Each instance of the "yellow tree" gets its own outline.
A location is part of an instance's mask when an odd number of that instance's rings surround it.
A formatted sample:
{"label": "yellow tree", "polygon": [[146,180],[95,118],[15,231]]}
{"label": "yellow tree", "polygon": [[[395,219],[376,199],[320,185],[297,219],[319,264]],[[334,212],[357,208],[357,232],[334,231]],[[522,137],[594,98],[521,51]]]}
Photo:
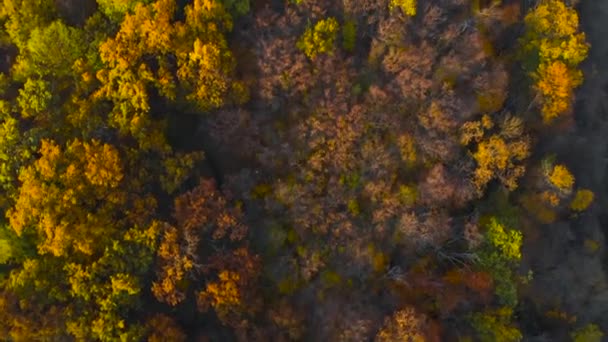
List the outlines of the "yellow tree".
{"label": "yellow tree", "polygon": [[525,168],[523,162],[528,156],[530,152],[529,139],[523,133],[522,121],[517,117],[507,116],[500,124],[500,131],[494,134],[490,133],[495,125],[491,118],[485,114],[480,120],[465,123],[461,128],[461,143],[474,146],[472,156],[477,165],[473,181],[480,194],[491,179],[498,179],[506,187],[511,190],[517,188],[517,180],[524,174]]}
{"label": "yellow tree", "polygon": [[526,32],[522,40],[522,46],[525,62],[530,70],[534,83],[534,87],[541,97],[541,113],[544,121],[548,123],[557,117],[570,111],[574,89],[582,83],[582,74],[578,69],[578,65],[586,58],[589,48],[586,42],[584,33],[579,32],[579,20],[576,10],[565,5],[562,0],[544,0],[533,10],[528,13],[525,18]]}
{"label": "yellow tree", "polygon": [[535,86],[541,100],[541,113],[545,122],[549,122],[560,115],[571,111],[571,105],[574,94],[574,89],[581,84],[583,79],[582,72],[579,70],[568,68],[562,61],[555,61],[548,64],[541,64],[536,74],[537,82]]}
{"label": "yellow tree", "polygon": [[50,253],[56,256],[62,256],[71,251],[75,251],[89,255],[105,244],[99,242],[106,241],[115,225],[113,214],[116,210],[124,205],[127,199],[125,191],[121,187],[123,178],[122,165],[118,151],[111,146],[97,141],[88,142],[74,141],[63,149],[52,141],[44,140],[39,150],[41,157],[32,165],[24,168],[20,173],[21,186],[15,206],[7,214],[12,228],[19,234],[30,230],[36,232],[40,239],[39,246],[40,253]]}
{"label": "yellow tree", "polygon": [[[186,6],[184,21],[175,21],[176,5],[175,0],[159,0],[149,5],[138,4],[135,8],[133,14],[126,15],[116,36],[109,39],[100,46],[100,56],[107,67],[99,75],[104,85],[99,93],[120,102],[132,105],[135,110],[148,111],[146,85],[154,85],[162,95],[170,99],[174,99],[180,94],[204,111],[220,107],[234,88],[242,94],[244,87],[232,83],[232,75],[235,64],[224,35],[232,26],[232,19],[219,0],[195,0],[193,4]],[[177,66],[172,58],[177,56]],[[155,59],[154,68],[150,62]]]}

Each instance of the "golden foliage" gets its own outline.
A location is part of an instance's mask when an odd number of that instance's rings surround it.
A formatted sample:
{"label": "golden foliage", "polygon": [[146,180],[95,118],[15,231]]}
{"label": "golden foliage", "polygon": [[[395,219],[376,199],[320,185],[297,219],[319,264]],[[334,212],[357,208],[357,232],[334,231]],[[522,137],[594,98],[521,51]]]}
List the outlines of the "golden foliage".
{"label": "golden foliage", "polygon": [[415,16],[416,14],[417,1],[415,0],[390,0],[389,5],[389,11],[393,11],[398,8],[402,10],[405,15],[409,16]]}
{"label": "golden foliage", "polygon": [[416,162],[417,155],[416,151],[415,142],[414,138],[408,134],[402,134],[397,140],[397,144],[399,148],[401,155],[402,161],[410,165]]}
{"label": "golden foliage", "polygon": [[529,142],[526,140],[522,140],[510,142],[506,141],[498,135],[494,135],[489,138],[479,143],[477,150],[473,155],[478,166],[475,172],[474,182],[480,192],[492,178],[497,177],[508,189],[512,190],[517,187],[516,180],[523,175],[525,170],[524,166],[520,164],[529,154]]}
{"label": "golden foliage", "polygon": [[538,61],[532,73],[535,83],[534,87],[541,96],[541,112],[544,122],[548,123],[557,117],[570,111],[573,94],[573,90],[582,83],[582,72],[576,68],[586,57],[589,49],[584,33],[580,33],[578,15],[575,9],[569,7],[561,0],[545,0],[526,15],[525,20],[527,30],[522,40],[523,51],[527,58]]}
{"label": "golden foliage", "polygon": [[218,276],[219,280],[208,283],[206,289],[199,294],[198,302],[203,303],[207,303],[217,309],[223,307],[238,306],[241,302],[241,297],[238,284],[240,277],[238,273],[230,271],[222,271]]}
{"label": "golden foliage", "polygon": [[413,308],[408,307],[396,312],[390,317],[386,318],[383,326],[374,339],[375,342],[389,342],[400,341],[423,342],[426,340],[422,330],[424,321],[424,317],[419,317]]}
{"label": "golden foliage", "polygon": [[538,81],[535,86],[541,96],[542,102],[541,113],[545,122],[550,122],[561,114],[568,113],[571,109],[571,105],[574,89],[582,83],[582,72],[578,70],[571,70],[562,61],[556,61],[549,64],[542,64],[539,68],[536,76]]}
{"label": "golden foliage", "polygon": [[174,306],[184,300],[186,295],[183,286],[184,281],[194,266],[193,260],[181,250],[180,242],[178,238],[178,232],[176,228],[170,226],[165,228],[157,254],[160,260],[161,265],[158,274],[159,280],[153,282],[152,291],[157,300],[168,304]]}
{"label": "golden foliage", "polygon": [[122,164],[118,151],[112,146],[95,141],[88,142],[74,141],[62,150],[60,146],[49,140],[43,140],[39,151],[41,156],[34,164],[23,169],[20,175],[21,186],[16,204],[7,214],[12,228],[19,234],[30,229],[38,234],[41,241],[38,247],[40,253],[51,253],[56,256],[60,256],[71,250],[78,251],[85,254],[92,254],[99,242],[107,239],[112,230],[116,226],[114,212],[125,203],[126,194],[119,186],[123,181]]}
{"label": "golden foliage", "polygon": [[554,165],[552,172],[548,176],[548,181],[560,191],[564,193],[570,193],[575,181],[574,177],[570,172],[565,165]]}
{"label": "golden foliage", "polygon": [[561,60],[569,66],[575,67],[586,58],[589,48],[585,40],[585,34],[579,32],[579,19],[576,10],[565,5],[564,1],[560,0],[546,0],[541,2],[536,8],[528,13],[525,18],[525,23],[527,27],[527,31],[524,39],[524,50],[537,50],[541,64],[550,61]]}
{"label": "golden foliage", "polygon": [[528,137],[523,135],[523,124],[520,118],[507,115],[499,125],[500,131],[496,134],[491,134],[495,127],[494,120],[488,115],[484,115],[481,120],[466,122],[460,127],[460,143],[467,146],[472,145],[477,147],[471,155],[477,164],[473,180],[478,192],[482,192],[488,182],[495,178],[499,179],[504,186],[511,190],[517,188],[517,181],[524,173],[525,169],[523,162],[530,153],[530,143]]}

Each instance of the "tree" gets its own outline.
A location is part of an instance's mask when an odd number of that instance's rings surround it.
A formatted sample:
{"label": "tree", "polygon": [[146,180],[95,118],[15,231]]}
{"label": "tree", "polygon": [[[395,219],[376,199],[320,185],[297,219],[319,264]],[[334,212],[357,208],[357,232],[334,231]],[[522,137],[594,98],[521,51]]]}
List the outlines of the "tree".
{"label": "tree", "polygon": [[417,5],[416,0],[390,0],[389,5],[389,10],[393,11],[397,8],[401,9],[406,16],[415,16],[416,14],[416,7]]}
{"label": "tree", "polygon": [[582,72],[576,68],[586,57],[589,49],[584,33],[579,32],[578,14],[574,9],[569,7],[561,0],[545,0],[525,16],[526,32],[521,40],[524,60],[524,64],[531,73],[535,88],[540,96],[541,102],[541,113],[544,121],[548,123],[557,117],[570,111],[573,94],[573,90],[582,83]]}
{"label": "tree", "polygon": [[478,334],[480,341],[485,342],[495,341],[498,342],[514,342],[521,341],[523,337],[519,329],[511,324],[512,309],[508,308],[500,308],[496,310],[491,310],[481,313],[474,314],[472,318],[472,324]]}
{"label": "tree", "polygon": [[126,14],[134,10],[137,5],[141,3],[148,4],[154,0],[96,0],[99,6],[101,11],[107,16],[114,21],[118,23],[123,19]]}
{"label": "tree", "polygon": [[[256,290],[255,281],[259,271],[259,261],[257,256],[251,254],[246,245],[247,228],[241,221],[240,210],[230,205],[228,201],[216,188],[212,180],[203,180],[196,188],[176,198],[174,211],[175,227],[166,224],[157,254],[158,264],[157,279],[152,286],[152,292],[159,301],[175,306],[184,301],[190,289],[199,287],[196,299],[200,311],[205,312],[209,308],[213,308],[218,317],[227,324],[237,324],[246,314],[257,310],[253,294]],[[221,244],[225,245],[227,250],[209,254],[208,246]],[[197,276],[201,272],[205,277]]]}
{"label": "tree", "polygon": [[570,112],[572,100],[575,88],[582,84],[583,77],[581,70],[573,70],[560,61],[556,61],[549,64],[541,64],[535,76],[537,80],[535,87],[539,94],[542,102],[541,111],[543,119],[546,123],[550,122],[562,114]]}
{"label": "tree", "polygon": [[178,342],[182,342],[187,340],[187,336],[182,330],[176,322],[170,317],[166,315],[162,314],[156,314],[147,321],[147,325],[150,332],[147,339],[147,342],[162,342],[167,341]]}
{"label": "tree", "polygon": [[23,119],[34,118],[41,121],[45,121],[44,114],[49,108],[52,99],[52,95],[50,91],[50,84],[43,80],[27,79],[22,89],[19,90],[19,95],[17,99],[17,102],[21,110],[21,115]]}
{"label": "tree", "polygon": [[16,72],[16,78],[24,79],[30,77],[43,77],[52,76],[58,81],[65,77],[74,75],[73,65],[79,58],[84,57],[85,48],[86,46],[83,32],[81,30],[68,26],[59,20],[55,20],[47,26],[34,28],[31,32],[30,36],[25,46],[21,51],[14,69]]}
{"label": "tree", "polygon": [[26,44],[29,39],[31,33],[34,29],[44,27],[56,17],[56,11],[53,1],[49,0],[3,0],[0,10],[0,18],[5,19],[4,26],[6,31],[12,42],[17,46],[20,51],[26,50]]}
{"label": "tree", "polygon": [[567,168],[566,166],[560,164],[554,166],[551,172],[548,176],[548,180],[552,186],[556,188],[561,192],[568,194],[571,193],[575,181],[574,177]]}
{"label": "tree", "polygon": [[373,341],[378,342],[407,341],[417,342],[421,342],[426,340],[424,333],[424,322],[425,318],[416,313],[414,309],[408,307],[395,312],[391,317],[387,317],[381,330],[380,330]]}
{"label": "tree", "polygon": [[571,333],[571,337],[574,342],[600,342],[604,334],[598,326],[594,324],[589,324]]}
{"label": "tree", "polygon": [[337,33],[339,29],[339,25],[336,19],[331,17],[326,19],[320,20],[312,27],[308,27],[304,33],[297,42],[297,46],[305,55],[311,59],[315,59],[318,54],[331,54],[334,48]]}
{"label": "tree", "polygon": [[111,146],[97,141],[88,142],[73,141],[64,150],[52,141],[43,140],[40,149],[41,156],[34,164],[23,169],[19,177],[21,185],[15,206],[7,214],[12,228],[19,234],[32,230],[39,236],[39,252],[60,256],[73,252],[78,252],[90,255],[107,244],[104,241],[111,237],[111,231],[115,225],[113,213],[126,203],[126,193],[120,187],[123,183],[122,163],[118,151]]}
{"label": "tree", "polygon": [[587,189],[579,189],[576,193],[573,199],[570,204],[570,208],[575,211],[581,212],[587,209],[592,203],[594,199],[594,193]]}

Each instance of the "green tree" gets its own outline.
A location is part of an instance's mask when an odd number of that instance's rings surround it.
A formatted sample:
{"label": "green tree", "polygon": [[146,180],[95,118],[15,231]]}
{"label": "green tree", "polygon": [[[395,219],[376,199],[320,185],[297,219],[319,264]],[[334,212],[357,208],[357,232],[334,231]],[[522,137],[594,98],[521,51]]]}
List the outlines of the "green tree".
{"label": "green tree", "polygon": [[73,66],[78,58],[83,57],[86,45],[83,33],[81,30],[68,26],[59,20],[55,20],[47,26],[34,28],[31,32],[29,39],[21,51],[14,69],[16,73],[16,77],[20,79],[36,76],[41,77],[52,76],[59,79],[63,77],[67,77],[74,74]]}
{"label": "green tree", "polygon": [[53,0],[3,0],[0,10],[0,17],[4,22],[4,27],[12,42],[22,51],[26,48],[26,45],[32,31],[37,28],[44,27],[52,21],[57,15]]}
{"label": "green tree", "polygon": [[19,95],[17,98],[17,102],[20,108],[22,118],[26,119],[31,118],[39,118],[46,111],[50,109],[49,107],[51,103],[52,97],[51,91],[49,83],[43,80],[35,79],[28,79],[25,83],[22,89],[19,90]]}
{"label": "green tree", "polygon": [[598,326],[594,324],[589,324],[571,333],[571,337],[574,342],[598,342],[602,341],[604,334]]}
{"label": "green tree", "polygon": [[512,319],[512,308],[500,308],[496,310],[489,310],[485,312],[474,314],[472,318],[472,324],[478,335],[479,340],[483,342],[514,342],[521,341],[523,337],[518,328],[511,323]]}

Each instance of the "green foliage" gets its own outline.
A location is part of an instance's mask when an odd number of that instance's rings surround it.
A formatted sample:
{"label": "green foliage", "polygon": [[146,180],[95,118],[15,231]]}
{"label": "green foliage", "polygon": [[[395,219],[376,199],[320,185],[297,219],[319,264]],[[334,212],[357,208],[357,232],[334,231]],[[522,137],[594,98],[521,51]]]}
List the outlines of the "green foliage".
{"label": "green foliage", "polygon": [[515,280],[514,270],[520,261],[521,257],[522,233],[506,227],[502,224],[494,217],[490,217],[486,225],[487,230],[485,235],[486,243],[479,253],[479,263],[482,269],[491,274],[494,280],[496,294],[502,303],[508,307],[514,307],[517,303],[517,289]]}
{"label": "green foliage", "polygon": [[12,41],[20,50],[24,50],[31,33],[36,28],[44,27],[56,17],[56,12],[53,0],[3,0],[0,10],[0,19],[4,19],[4,25],[6,32]]}
{"label": "green foliage", "polygon": [[33,29],[29,38],[14,68],[19,78],[24,78],[37,76],[44,77],[51,75],[58,78],[74,75],[73,66],[77,59],[83,56],[86,47],[83,34],[80,30],[66,25],[57,19],[47,26]]}
{"label": "green foliage", "polygon": [[598,342],[602,341],[604,334],[597,325],[593,324],[589,324],[571,333],[571,337],[574,342]]}
{"label": "green foliage", "polygon": [[517,327],[513,326],[511,322],[512,318],[512,309],[507,307],[506,307],[495,310],[488,311],[481,313],[477,313],[473,315],[471,322],[478,335],[479,341],[484,342],[514,342],[521,341],[523,337],[521,333]]}
{"label": "green foliage", "polygon": [[347,51],[352,52],[355,47],[357,36],[357,31],[356,22],[352,20],[347,20],[342,27],[342,47]]}
{"label": "green foliage", "polygon": [[308,27],[297,43],[297,48],[304,52],[305,55],[311,59],[315,59],[316,56],[320,54],[332,54],[334,47],[337,33],[339,28],[339,24],[335,18],[329,18],[318,21],[313,27]]}
{"label": "green foliage", "polygon": [[347,203],[347,207],[349,212],[354,216],[358,216],[360,213],[361,212],[358,201],[355,199],[350,199]]}
{"label": "green foliage", "polygon": [[120,22],[124,17],[128,13],[135,9],[136,5],[141,4],[148,4],[153,2],[155,0],[96,0],[98,4],[100,9],[107,17],[116,22]]}
{"label": "green foliage", "polygon": [[34,118],[48,109],[51,102],[52,96],[49,83],[43,80],[38,80],[28,79],[25,83],[22,89],[19,90],[19,95],[17,99],[17,102],[21,110],[21,116],[24,118]]}
{"label": "green foliage", "polygon": [[495,292],[501,303],[508,307],[515,307],[518,301],[517,294],[517,287],[515,282],[514,265],[503,257],[498,251],[484,251],[479,254],[480,260],[480,265],[482,269],[491,274],[495,284]]}
{"label": "green foliage", "polygon": [[31,160],[38,144],[38,138],[36,130],[21,133],[19,121],[11,116],[7,114],[0,125],[0,186],[2,190],[0,197],[0,207],[6,209],[16,194],[17,178],[19,169]]}

